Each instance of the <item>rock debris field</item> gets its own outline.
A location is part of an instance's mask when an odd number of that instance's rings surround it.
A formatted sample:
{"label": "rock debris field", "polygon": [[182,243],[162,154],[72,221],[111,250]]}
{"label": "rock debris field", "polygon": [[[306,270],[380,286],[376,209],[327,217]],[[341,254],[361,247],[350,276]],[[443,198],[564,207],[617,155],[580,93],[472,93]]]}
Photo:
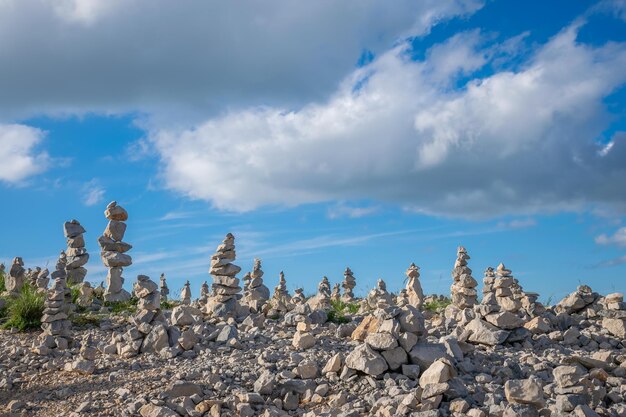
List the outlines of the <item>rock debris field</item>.
{"label": "rock debris field", "polygon": [[253,271],[243,273],[237,264],[235,237],[228,233],[207,261],[211,278],[195,299],[188,282],[181,290],[181,300],[171,300],[165,275],[155,280],[143,274],[133,278],[132,293],[124,289],[123,269],[132,264],[131,245],[123,240],[127,226],[133,227],[125,208],[112,201],[104,212],[109,223],[99,240],[101,259],[108,272],[105,285],[93,288],[87,280],[85,230],[76,219],[63,225],[67,243],[52,273],[37,267],[27,269],[18,256],[8,268],[0,267],[5,286],[0,310],[30,290],[42,303],[36,330],[20,331],[5,325],[0,332],[0,416],[141,416],[145,417],[210,416],[334,416],[338,417],[381,416],[433,417],[438,416],[626,416],[626,304],[621,293],[600,295],[584,284],[553,306],[541,305],[538,294],[525,291],[511,269],[502,264],[484,271],[481,284],[473,275],[469,251],[461,246],[451,260],[451,291],[447,296],[425,296],[419,280],[419,265],[408,265],[406,287],[396,295],[389,292],[383,279],[361,300],[353,292],[358,283],[358,272],[346,267],[342,283],[320,278],[317,294],[307,298],[300,288],[290,295],[284,273],[273,292],[264,284],[261,259],[255,260]]}

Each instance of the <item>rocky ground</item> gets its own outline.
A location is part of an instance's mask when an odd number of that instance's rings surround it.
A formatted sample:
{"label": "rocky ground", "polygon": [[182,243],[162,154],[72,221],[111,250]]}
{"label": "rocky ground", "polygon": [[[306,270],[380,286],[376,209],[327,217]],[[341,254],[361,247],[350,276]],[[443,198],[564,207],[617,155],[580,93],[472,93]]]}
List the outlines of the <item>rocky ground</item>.
{"label": "rocky ground", "polygon": [[[602,326],[602,316],[596,314],[592,304],[576,312],[555,314],[547,329],[533,329],[524,340],[492,346],[481,343],[468,343],[462,331],[463,323],[445,318],[450,309],[441,315],[426,313],[423,334],[410,350],[407,363],[397,371],[386,370],[375,376],[367,357],[350,356],[364,343],[357,340],[373,333],[364,326],[364,319],[375,315],[354,315],[352,323],[339,325],[333,323],[293,325],[293,320],[267,319],[228,324],[215,320],[195,322],[194,329],[200,337],[192,349],[181,352],[144,353],[128,358],[104,352],[113,335],[125,332],[130,326],[127,317],[117,316],[102,320],[99,326],[73,327],[75,341],[88,340],[99,348],[93,359],[96,369],[83,372],[70,366],[79,357],[80,343],[70,349],[43,355],[37,353],[38,333],[20,334],[2,330],[0,341],[0,403],[5,405],[5,415],[41,416],[80,415],[124,416],[362,416],[368,415],[383,416],[531,416],[535,415],[626,416],[626,342]],[[294,334],[303,332],[313,337],[314,346],[294,345]]]}

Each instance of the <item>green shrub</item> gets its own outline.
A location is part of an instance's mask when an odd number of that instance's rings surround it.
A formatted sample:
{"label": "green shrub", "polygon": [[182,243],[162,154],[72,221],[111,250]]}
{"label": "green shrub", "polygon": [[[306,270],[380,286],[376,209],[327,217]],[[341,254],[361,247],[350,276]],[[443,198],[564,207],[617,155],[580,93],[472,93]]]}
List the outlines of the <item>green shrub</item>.
{"label": "green shrub", "polygon": [[22,289],[17,297],[7,299],[6,312],[7,321],[3,324],[5,328],[16,328],[21,331],[37,328],[41,326],[41,318],[44,308],[45,295],[38,292],[27,283]]}
{"label": "green shrub", "polygon": [[350,314],[356,314],[359,310],[360,306],[355,303],[346,303],[340,300],[331,300],[331,309],[328,313],[328,321],[339,324],[351,322],[351,318],[346,316],[346,312]]}
{"label": "green shrub", "polygon": [[89,313],[84,314],[74,314],[71,318],[72,324],[77,326],[81,326],[92,325],[97,327],[100,325],[100,321],[103,316]]}
{"label": "green shrub", "polygon": [[0,273],[0,293],[2,293],[6,291],[5,280],[5,273]]}
{"label": "green shrub", "polygon": [[449,305],[451,304],[451,300],[447,299],[443,299],[445,300],[433,300],[428,302],[423,305],[423,309],[435,313],[437,313],[443,310]]}
{"label": "green shrub", "polygon": [[345,316],[343,312],[339,312],[335,310],[330,310],[327,314],[328,322],[331,322],[337,324],[344,324],[350,322],[351,320],[350,318]]}
{"label": "green shrub", "polygon": [[177,306],[179,304],[171,300],[167,300],[169,301],[162,301],[160,304],[161,309],[164,310],[170,310]]}
{"label": "green shrub", "polygon": [[110,309],[111,313],[116,314],[120,313],[125,312],[135,313],[137,311],[137,307],[138,299],[136,298],[132,298],[127,301],[105,301],[104,306]]}

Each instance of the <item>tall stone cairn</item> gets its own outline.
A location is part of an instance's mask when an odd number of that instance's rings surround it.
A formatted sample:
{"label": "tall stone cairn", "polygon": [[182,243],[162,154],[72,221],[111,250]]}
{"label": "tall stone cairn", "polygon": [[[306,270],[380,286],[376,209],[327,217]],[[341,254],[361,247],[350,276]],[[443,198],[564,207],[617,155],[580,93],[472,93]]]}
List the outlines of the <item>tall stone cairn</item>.
{"label": "tall stone cairn", "polygon": [[101,258],[104,264],[108,269],[107,279],[106,277],[107,285],[104,296],[105,301],[125,301],[129,300],[131,296],[127,291],[123,289],[124,279],[122,276],[123,268],[132,265],[132,259],[126,252],[133,247],[129,244],[122,241],[127,227],[125,222],[128,218],[128,214],[126,210],[113,201],[107,207],[104,213],[109,222],[105,230],[103,235],[99,237],[98,242],[101,248]]}
{"label": "tall stone cairn", "polygon": [[331,291],[330,284],[328,279],[325,275],[318,285],[318,291],[315,296],[310,298],[307,302],[312,310],[329,310],[331,307],[330,300],[331,302]]}
{"label": "tall stone cairn", "polygon": [[498,305],[495,294],[494,284],[495,282],[495,272],[493,267],[487,267],[484,273],[483,284],[483,296],[480,304],[487,305]]}
{"label": "tall stone cairn", "polygon": [[184,286],[181,291],[181,300],[182,304],[186,305],[190,305],[191,303],[191,298],[192,298],[190,286],[190,282],[187,280]]}
{"label": "tall stone cairn", "polygon": [[199,301],[200,305],[206,305],[210,296],[210,291],[208,283],[205,280],[201,286]]}
{"label": "tall stone cairn", "polygon": [[467,262],[470,258],[466,250],[463,246],[459,246],[457,252],[457,257],[452,274],[454,281],[453,285],[451,287],[452,303],[460,309],[471,308],[477,303],[477,292],[476,288],[478,284],[476,280],[471,275],[472,271],[468,266]]}
{"label": "tall stone cairn", "polygon": [[54,280],[52,288],[47,292],[47,296],[44,302],[44,309],[42,319],[41,318],[43,332],[41,336],[44,345],[49,348],[56,348],[62,350],[67,349],[71,340],[71,322],[69,319],[69,314],[70,306],[66,304],[66,282],[64,277],[58,276]]}
{"label": "tall stone cairn", "polygon": [[501,308],[502,310],[514,313],[520,310],[522,305],[519,299],[514,298],[512,288],[515,284],[515,280],[510,269],[506,268],[503,263],[500,263],[496,270],[496,276],[494,283],[495,294],[497,303]]}
{"label": "tall stone cairn", "polygon": [[336,283],[333,287],[332,292],[330,297],[332,302],[340,301],[341,299],[341,288],[339,283]]}
{"label": "tall stone cairn", "polygon": [[17,296],[20,292],[26,280],[26,272],[24,267],[24,263],[21,257],[14,257],[9,273],[5,277],[5,285],[7,294],[11,296]]}
{"label": "tall stone cairn", "polygon": [[604,309],[601,313],[603,317],[602,323],[602,327],[608,331],[609,333],[618,338],[624,340],[626,339],[626,303],[624,303],[624,295],[621,293],[612,293],[605,296],[602,302]]}
{"label": "tall stone cairn", "polygon": [[160,277],[160,286],[161,302],[165,302],[168,300],[169,290],[168,286],[167,285],[166,278],[164,273],[162,273]]}
{"label": "tall stone cairn", "polygon": [[50,280],[49,275],[49,269],[45,268],[39,272],[37,276],[36,281],[35,287],[39,290],[47,290],[48,285]]}
{"label": "tall stone cairn", "polygon": [[228,232],[221,245],[217,247],[216,252],[211,259],[210,273],[213,278],[212,288],[214,292],[215,303],[209,303],[210,309],[208,313],[221,318],[237,315],[237,294],[241,292],[240,282],[236,275],[241,271],[240,267],[232,263],[236,258],[234,236]]}
{"label": "tall stone cairn", "polygon": [[413,262],[409,267],[406,272],[407,279],[406,292],[409,304],[419,309],[422,305],[424,301],[424,296],[420,281],[419,280],[420,275],[419,268]]}
{"label": "tall stone cairn", "polygon": [[354,296],[353,290],[356,286],[356,281],[354,277],[353,273],[349,267],[346,267],[344,274],[344,279],[342,285],[344,292],[342,297],[342,301],[349,303],[354,301],[355,297]]}
{"label": "tall stone cairn", "polygon": [[271,300],[272,308],[278,312],[286,312],[289,310],[289,306],[291,299],[287,289],[285,276],[283,271],[280,271],[279,276],[279,284],[275,287],[273,295]]}
{"label": "tall stone cairn", "polygon": [[242,302],[250,307],[253,311],[257,312],[261,311],[263,307],[268,301],[270,297],[270,292],[267,286],[264,285],[262,277],[263,277],[264,273],[261,268],[261,259],[255,259],[253,270],[249,275],[249,280]]}
{"label": "tall stone cairn", "polygon": [[85,247],[85,241],[83,235],[86,232],[84,228],[76,219],[64,223],[64,233],[67,243],[67,247],[66,251],[67,259],[66,269],[67,273],[67,285],[82,283],[86,276],[88,270],[84,267],[90,258]]}

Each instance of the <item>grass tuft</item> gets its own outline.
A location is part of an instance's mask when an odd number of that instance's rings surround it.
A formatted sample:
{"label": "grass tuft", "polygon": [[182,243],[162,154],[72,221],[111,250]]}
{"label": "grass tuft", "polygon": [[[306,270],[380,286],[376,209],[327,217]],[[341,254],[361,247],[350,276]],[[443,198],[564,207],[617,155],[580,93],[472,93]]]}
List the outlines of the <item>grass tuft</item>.
{"label": "grass tuft", "polygon": [[41,326],[41,318],[43,314],[45,295],[39,292],[26,283],[16,298],[7,298],[6,303],[5,312],[7,320],[2,327],[7,328],[16,328],[21,331],[38,328]]}
{"label": "grass tuft", "polygon": [[434,313],[438,313],[444,310],[447,306],[451,304],[451,300],[447,299],[443,299],[445,300],[434,300],[427,302],[423,305],[423,309]]}
{"label": "grass tuft", "polygon": [[138,299],[136,298],[132,298],[127,301],[105,301],[104,306],[109,308],[112,314],[117,314],[125,312],[135,313],[137,311],[137,307]]}

